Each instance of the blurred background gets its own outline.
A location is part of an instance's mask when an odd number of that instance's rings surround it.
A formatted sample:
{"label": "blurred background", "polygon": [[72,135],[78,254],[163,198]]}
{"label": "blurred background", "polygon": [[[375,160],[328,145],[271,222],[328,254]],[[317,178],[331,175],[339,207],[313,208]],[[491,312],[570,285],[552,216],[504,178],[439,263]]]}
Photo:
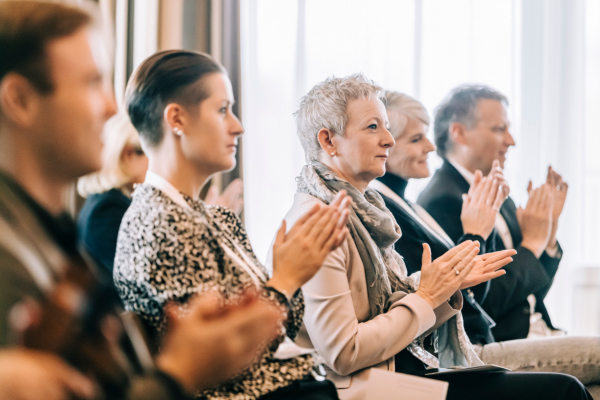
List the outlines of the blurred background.
{"label": "blurred background", "polygon": [[[295,178],[304,162],[303,151],[296,136],[293,115],[301,98],[310,88],[327,77],[361,72],[385,88],[405,92],[422,101],[431,114],[452,88],[464,83],[488,84],[508,96],[511,126],[517,145],[509,151],[506,171],[516,203],[524,205],[527,199],[526,188],[529,178],[537,185],[543,183],[548,165],[552,165],[570,184],[566,207],[560,222],[558,236],[565,253],[546,304],[556,326],[575,334],[600,334],[600,208],[600,63],[600,0],[179,0],[97,0],[114,36],[115,92],[120,102],[128,77],[141,61],[158,50],[180,48],[210,53],[228,69],[237,101],[234,109],[246,129],[236,169],[214,179],[222,187],[238,176],[244,179],[245,223],[257,255],[264,260],[278,226],[291,205],[296,188]],[[406,192],[414,200],[427,181],[420,180]],[[430,154],[432,172],[442,163],[438,157]]]}

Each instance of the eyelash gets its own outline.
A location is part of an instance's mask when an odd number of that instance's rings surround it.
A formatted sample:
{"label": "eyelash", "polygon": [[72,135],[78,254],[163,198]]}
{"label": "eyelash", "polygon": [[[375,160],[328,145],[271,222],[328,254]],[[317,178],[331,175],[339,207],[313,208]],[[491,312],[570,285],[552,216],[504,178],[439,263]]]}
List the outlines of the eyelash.
{"label": "eyelash", "polygon": [[377,125],[376,124],[372,124],[367,128],[372,129],[377,129]]}

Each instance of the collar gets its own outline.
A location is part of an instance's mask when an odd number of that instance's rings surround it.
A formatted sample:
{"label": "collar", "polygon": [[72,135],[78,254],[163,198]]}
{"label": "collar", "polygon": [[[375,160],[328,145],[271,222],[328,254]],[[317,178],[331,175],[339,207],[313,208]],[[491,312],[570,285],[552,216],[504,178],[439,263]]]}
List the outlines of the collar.
{"label": "collar", "polygon": [[193,210],[181,192],[171,184],[171,183],[161,176],[149,170],[148,169],[145,179],[144,183],[152,186],[160,190],[165,193],[169,197],[177,204],[185,209],[189,211]]}
{"label": "collar", "polygon": [[408,181],[404,179],[398,175],[388,172],[383,176],[376,179],[381,182],[399,196],[405,200],[405,191],[408,184]]}
{"label": "collar", "polygon": [[455,160],[453,157],[449,156],[448,155],[447,159],[450,164],[464,177],[466,181],[470,184],[473,182],[474,178],[474,174],[469,171]]}

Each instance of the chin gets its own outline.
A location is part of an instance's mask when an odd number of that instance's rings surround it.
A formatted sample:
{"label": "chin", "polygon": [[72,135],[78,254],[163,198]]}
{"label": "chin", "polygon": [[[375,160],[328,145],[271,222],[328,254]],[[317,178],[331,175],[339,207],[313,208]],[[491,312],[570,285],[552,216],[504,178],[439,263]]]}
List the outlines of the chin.
{"label": "chin", "polygon": [[224,163],[222,169],[218,172],[228,172],[232,170],[236,167],[237,164],[237,160],[234,158],[228,161],[230,162]]}
{"label": "chin", "polygon": [[375,171],[374,170],[372,175],[374,176],[373,179],[377,179],[375,178],[381,177],[386,174],[386,170],[385,165],[382,169]]}
{"label": "chin", "polygon": [[419,171],[416,175],[416,179],[421,179],[428,178],[430,176],[430,172],[429,169],[425,169],[427,170]]}

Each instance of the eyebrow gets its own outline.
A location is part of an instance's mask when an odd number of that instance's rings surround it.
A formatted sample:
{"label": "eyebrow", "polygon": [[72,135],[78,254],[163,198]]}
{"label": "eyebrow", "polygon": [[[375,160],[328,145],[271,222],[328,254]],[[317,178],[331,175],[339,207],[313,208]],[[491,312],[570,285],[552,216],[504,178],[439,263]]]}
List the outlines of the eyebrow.
{"label": "eyebrow", "polygon": [[389,128],[389,120],[385,121],[384,121],[379,117],[369,117],[364,120],[365,125],[366,124],[371,121],[374,120],[379,124],[386,126],[386,128]]}

